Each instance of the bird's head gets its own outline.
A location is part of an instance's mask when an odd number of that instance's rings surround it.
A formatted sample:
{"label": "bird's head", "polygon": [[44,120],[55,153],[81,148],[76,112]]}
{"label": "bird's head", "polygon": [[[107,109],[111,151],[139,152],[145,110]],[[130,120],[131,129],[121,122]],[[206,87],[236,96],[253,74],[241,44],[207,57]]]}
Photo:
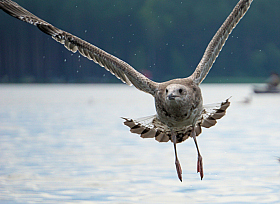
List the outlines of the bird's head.
{"label": "bird's head", "polygon": [[171,84],[167,86],[165,90],[165,100],[169,103],[179,103],[184,101],[188,101],[189,98],[192,94],[192,90],[189,88],[183,85],[179,84]]}

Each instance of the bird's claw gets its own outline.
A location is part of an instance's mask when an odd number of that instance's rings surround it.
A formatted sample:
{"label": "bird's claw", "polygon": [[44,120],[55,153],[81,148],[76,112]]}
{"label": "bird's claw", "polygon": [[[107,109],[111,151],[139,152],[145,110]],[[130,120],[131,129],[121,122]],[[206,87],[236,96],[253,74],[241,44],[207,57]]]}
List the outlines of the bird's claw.
{"label": "bird's claw", "polygon": [[203,165],[202,158],[199,154],[197,164],[197,173],[200,172],[200,175],[202,181],[204,175],[203,172]]}
{"label": "bird's claw", "polygon": [[181,166],[179,160],[176,160],[175,163],[176,168],[178,177],[181,182],[182,182],[182,171]]}

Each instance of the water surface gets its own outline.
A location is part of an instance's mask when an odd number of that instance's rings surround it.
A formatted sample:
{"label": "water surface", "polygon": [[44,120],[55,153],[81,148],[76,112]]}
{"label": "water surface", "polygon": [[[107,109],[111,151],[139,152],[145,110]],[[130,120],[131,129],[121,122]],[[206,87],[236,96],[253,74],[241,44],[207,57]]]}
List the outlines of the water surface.
{"label": "water surface", "polygon": [[232,103],[226,115],[215,127],[204,129],[198,140],[203,159],[205,175],[202,182],[196,172],[196,151],[192,138],[178,145],[179,158],[183,169],[183,183],[178,180],[175,169],[173,147],[171,143],[159,143],[152,139],[143,139],[129,132],[129,128],[123,125],[120,116],[136,118],[155,114],[155,109],[152,97],[131,87],[114,84],[110,85],[0,85],[0,203],[14,204],[33,203],[188,203],[280,203],[280,165],[276,158],[280,156],[280,95],[252,95],[252,103],[242,103],[245,97],[250,97],[251,85],[241,85],[207,84],[202,86],[205,104],[219,102],[231,96]]}

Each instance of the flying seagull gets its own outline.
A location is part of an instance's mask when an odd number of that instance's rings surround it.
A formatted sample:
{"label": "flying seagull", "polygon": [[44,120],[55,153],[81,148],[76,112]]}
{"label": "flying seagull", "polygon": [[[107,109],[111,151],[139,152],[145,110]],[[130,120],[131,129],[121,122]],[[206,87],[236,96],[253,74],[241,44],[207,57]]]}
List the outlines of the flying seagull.
{"label": "flying seagull", "polygon": [[128,118],[124,118],[124,124],[127,125],[132,133],[140,134],[142,138],[154,138],[160,142],[168,142],[169,140],[174,144],[175,162],[178,177],[182,182],[182,170],[177,155],[176,144],[186,140],[187,138],[192,137],[196,146],[198,157],[197,166],[197,170],[200,174],[201,180],[203,177],[203,170],[202,157],[200,153],[196,137],[202,132],[201,127],[208,128],[216,124],[216,120],[222,118],[230,104],[229,99],[212,107],[203,106],[203,101],[201,91],[199,85],[205,78],[230,34],[234,28],[245,14],[249,8],[253,0],[240,0],[214,36],[207,47],[200,62],[191,76],[184,78],[179,78],[160,83],[154,82],[137,71],[131,66],[125,62],[95,46],[69,33],[62,30],[39,18],[14,2],[10,0],[0,0],[0,8],[5,12],[14,17],[31,24],[37,26],[40,30],[49,35],[55,40],[63,44],[66,48],[74,53],[78,51],[84,56],[98,64],[102,67],[109,71],[123,82],[129,85],[134,85],[137,89],[150,94],[155,98],[156,115],[151,116],[134,120]]}

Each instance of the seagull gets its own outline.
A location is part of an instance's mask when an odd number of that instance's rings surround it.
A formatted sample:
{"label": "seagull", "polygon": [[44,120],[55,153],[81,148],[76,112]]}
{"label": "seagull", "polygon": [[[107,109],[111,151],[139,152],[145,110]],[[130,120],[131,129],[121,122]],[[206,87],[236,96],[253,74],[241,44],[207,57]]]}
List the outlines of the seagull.
{"label": "seagull", "polygon": [[240,0],[218,30],[208,45],[200,62],[191,76],[184,78],[177,78],[165,82],[159,83],[153,81],[134,69],[132,66],[118,58],[91,44],[69,33],[58,28],[34,15],[13,1],[9,0],[0,0],[0,8],[5,12],[18,19],[38,27],[43,32],[51,36],[53,39],[62,44],[69,50],[74,53],[78,52],[85,57],[93,61],[110,72],[123,82],[129,85],[134,85],[136,88],[153,96],[155,101],[156,114],[151,116],[138,119],[123,118],[125,125],[129,127],[132,133],[140,134],[142,138],[154,138],[159,142],[168,142],[169,140],[174,144],[175,160],[175,165],[178,177],[182,183],[182,169],[177,154],[176,144],[184,141],[190,137],[193,138],[197,151],[198,158],[197,163],[197,172],[202,180],[204,175],[202,157],[198,145],[196,137],[202,132],[201,127],[208,128],[214,126],[218,119],[222,118],[230,104],[229,99],[212,106],[203,105],[203,100],[201,90],[199,86],[207,75],[230,34],[235,27],[248,10],[253,0]]}

